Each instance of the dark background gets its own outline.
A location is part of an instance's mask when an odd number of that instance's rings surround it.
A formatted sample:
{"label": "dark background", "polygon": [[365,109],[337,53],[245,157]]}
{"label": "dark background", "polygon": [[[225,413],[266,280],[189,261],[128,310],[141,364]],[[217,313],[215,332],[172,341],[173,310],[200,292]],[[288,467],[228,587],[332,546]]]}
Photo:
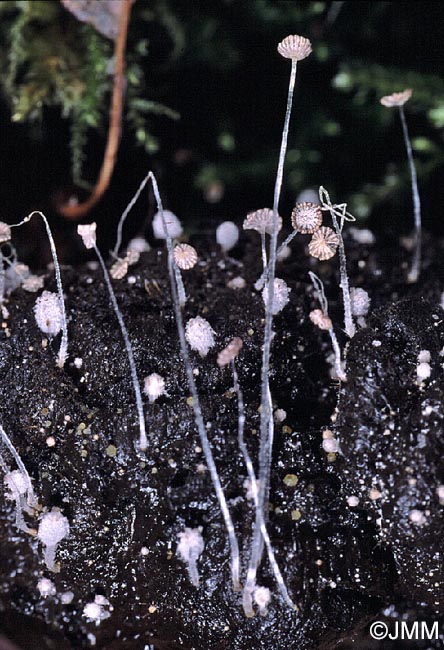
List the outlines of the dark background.
{"label": "dark background", "polygon": [[[247,211],[271,204],[291,64],[276,53],[277,43],[290,33],[306,35],[313,43],[314,53],[299,65],[280,212],[288,222],[292,205],[301,190],[326,186],[335,202],[347,201],[352,212],[369,226],[392,235],[408,233],[413,221],[408,171],[397,110],[380,107],[379,96],[412,86],[414,98],[405,106],[417,163],[425,229],[442,236],[444,97],[444,10],[441,2],[309,2],[265,0],[233,1],[137,0],[133,6],[127,48],[128,80],[122,138],[117,165],[107,194],[85,221],[97,220],[102,249],[109,249],[114,240],[116,222],[148,169],[156,171],[165,205],[180,217],[188,234],[212,230],[225,218],[240,224]],[[74,225],[57,215],[57,204],[75,191],[83,199],[89,192],[77,188],[72,176],[94,185],[106,141],[111,79],[105,70],[112,54],[112,43],[69,13],[57,0],[0,3],[0,80],[2,84],[0,170],[1,220],[16,222],[33,209],[41,209],[50,217],[63,261],[76,261],[81,253]],[[17,246],[23,261],[42,262],[48,259],[47,243],[40,238],[41,226],[37,223],[18,235]],[[126,238],[142,229],[150,237],[148,222],[156,208],[146,189],[128,222]],[[73,170],[71,141],[76,128],[83,138],[83,167]],[[138,100],[156,102],[156,107],[134,113]],[[92,69],[91,42],[99,52]],[[69,93],[77,86],[82,89],[74,102]]]}

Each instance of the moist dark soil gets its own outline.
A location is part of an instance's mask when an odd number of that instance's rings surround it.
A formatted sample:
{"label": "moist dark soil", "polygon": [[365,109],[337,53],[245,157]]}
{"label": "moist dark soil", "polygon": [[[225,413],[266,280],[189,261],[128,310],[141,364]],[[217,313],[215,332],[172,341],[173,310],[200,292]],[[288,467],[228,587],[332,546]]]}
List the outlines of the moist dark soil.
{"label": "moist dark soil", "polygon": [[[296,237],[291,258],[278,264],[277,274],[291,286],[290,302],[275,319],[270,379],[274,408],[286,410],[286,419],[276,425],[270,495],[269,532],[286,584],[300,611],[290,611],[281,600],[265,556],[257,580],[273,593],[267,615],[247,620],[231,585],[227,536],[194,424],[189,390],[179,348],[163,248],[152,249],[113,286],[131,338],[139,380],[155,371],[165,378],[167,393],[152,404],[143,398],[149,445],[145,455],[138,450],[138,421],[125,348],[100,269],[90,265],[62,269],[69,323],[69,358],[63,371],[54,365],[59,339],[45,343],[32,315],[36,295],[17,288],[9,297],[0,342],[0,419],[28,469],[43,510],[59,508],[70,522],[70,534],[58,547],[59,574],[46,570],[40,542],[15,528],[14,504],[0,495],[0,630],[22,650],[63,650],[94,647],[101,650],[252,650],[329,650],[335,648],[404,648],[401,641],[372,642],[368,633],[371,620],[442,620],[444,571],[441,552],[444,524],[437,488],[444,483],[444,311],[439,307],[444,284],[444,243],[425,237],[422,279],[415,285],[405,283],[410,255],[396,240],[363,245],[346,235],[350,285],[367,290],[372,302],[370,313],[351,342],[344,335],[337,258],[321,263],[306,256],[307,237]],[[261,347],[263,342],[264,302],[253,286],[260,272],[260,252],[253,232],[227,259],[204,237],[194,240],[201,262],[183,275],[188,298],[183,317],[204,316],[216,332],[216,345],[205,358],[191,354],[208,434],[239,539],[245,576],[254,513],[244,485],[247,474],[237,443],[237,405],[230,368],[219,369],[216,354],[236,335],[245,342],[236,364],[246,403],[246,439],[254,462],[258,451]],[[327,333],[314,328],[307,315],[318,305],[307,274],[312,269],[324,279],[333,324],[346,354],[347,382],[340,384],[331,375],[331,344]],[[200,588],[192,587],[185,564],[176,556],[177,536],[186,527],[201,527],[205,548],[199,559]],[[83,608],[99,594],[109,600],[111,616],[97,625],[84,617]],[[430,353],[431,376],[422,381],[417,377],[418,355],[424,350]],[[36,584],[43,576],[53,581],[57,594],[42,599]],[[338,453],[325,453],[322,440],[332,434],[339,444]],[[246,279],[246,288],[235,290],[226,285],[236,275]],[[415,641],[415,648],[440,648],[441,640]],[[52,272],[46,271],[45,290],[56,290]],[[73,592],[71,604],[62,604],[61,594]],[[412,512],[420,513],[419,521],[412,520]]]}

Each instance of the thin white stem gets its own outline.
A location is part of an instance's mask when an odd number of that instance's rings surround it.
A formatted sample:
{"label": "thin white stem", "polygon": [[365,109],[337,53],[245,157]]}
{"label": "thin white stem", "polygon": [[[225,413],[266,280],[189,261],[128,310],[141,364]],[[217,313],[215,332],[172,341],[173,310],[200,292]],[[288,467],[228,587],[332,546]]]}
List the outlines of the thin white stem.
{"label": "thin white stem", "polygon": [[261,252],[262,258],[263,272],[265,272],[267,265],[267,257],[266,246],[265,233],[261,233]]}
{"label": "thin white stem", "polygon": [[[263,288],[265,283],[268,279],[269,273],[269,263],[263,270],[261,275],[255,284],[255,288],[258,292]],[[294,238],[298,233],[295,229],[287,237],[280,245],[276,253],[276,260],[284,249]]]}
{"label": "thin white stem", "polygon": [[59,351],[57,357],[57,366],[63,369],[68,353],[68,337],[66,311],[63,294],[63,289],[59,264],[55,244],[47,218],[41,211],[33,211],[24,219],[19,223],[11,225],[11,227],[19,227],[29,222],[34,215],[37,215],[41,217],[44,223],[50,245],[54,266],[57,288],[62,316],[62,336]]}
{"label": "thin white stem", "polygon": [[421,205],[418,188],[416,168],[414,162],[411,143],[408,131],[407,123],[403,106],[399,106],[399,110],[401,121],[404,139],[408,160],[410,172],[414,211],[415,235],[415,246],[411,269],[408,275],[408,281],[412,283],[417,282],[421,271],[421,258],[422,236]]}
{"label": "thin white stem", "polygon": [[344,329],[347,335],[351,338],[356,334],[356,328],[352,316],[349,284],[347,272],[346,257],[344,243],[341,229],[336,218],[334,211],[331,211],[331,215],[334,228],[339,239],[339,245],[340,279],[340,285],[343,296],[344,312]]}
{"label": "thin white stem", "polygon": [[185,306],[187,300],[183,281],[181,273],[176,263],[173,264],[174,268],[175,278],[177,287],[179,303],[181,307]]}
{"label": "thin white stem", "polygon": [[341,381],[345,382],[347,381],[347,377],[343,369],[341,357],[341,352],[339,344],[335,333],[332,327],[328,331],[330,336],[334,352],[335,358],[335,371],[337,376]]}
{"label": "thin white stem", "polygon": [[148,173],[142,181],[139,186],[135,194],[122,214],[119,221],[117,228],[117,232],[116,243],[112,252],[113,257],[117,258],[122,242],[122,237],[123,227],[127,217],[132,208],[135,204],[150,178],[150,173]]}
{"label": "thin white stem", "polygon": [[119,308],[117,301],[105,263],[101,254],[96,244],[94,244],[94,249],[100,264],[111,302],[120,327],[126,350],[129,362],[131,375],[136,401],[136,405],[138,414],[140,435],[139,440],[140,450],[145,451],[148,445],[142,399],[132,347],[122,314]]}
{"label": "thin white stem", "polygon": [[192,403],[195,423],[200,437],[201,444],[225,524],[227,531],[230,546],[232,582],[235,591],[240,591],[240,553],[233,523],[211,449],[204,422],[198,394],[194,378],[193,370],[185,336],[185,331],[175,278],[173,252],[173,243],[165,221],[162,203],[156,179],[153,173],[149,171],[148,175],[151,179],[158,209],[162,218],[168,255],[168,268],[175,316],[179,339],[181,352],[192,398]]}
{"label": "thin white stem", "polygon": [[[292,64],[289,85],[286,111],[274,192],[273,211],[273,230],[270,243],[268,287],[268,297],[265,312],[264,342],[262,355],[261,388],[260,446],[259,453],[259,479],[258,500],[256,506],[255,524],[251,544],[250,557],[244,591],[245,600],[247,605],[256,584],[257,570],[261,559],[262,545],[261,522],[264,518],[264,510],[269,487],[268,485],[271,459],[271,455],[269,447],[272,434],[270,430],[270,419],[272,412],[269,394],[269,376],[270,354],[272,337],[274,286],[278,230],[278,211],[283,175],[283,170],[287,145],[289,126],[297,66],[297,61],[292,58]],[[252,615],[247,606],[246,615]]]}
{"label": "thin white stem", "polygon": [[4,300],[5,286],[5,277],[4,258],[2,253],[0,249],[0,306],[2,305]]}
{"label": "thin white stem", "polygon": [[[258,494],[256,476],[251,458],[244,438],[245,414],[243,394],[239,384],[238,376],[234,360],[231,365],[233,375],[234,387],[237,396],[238,406],[238,442],[247,470],[254,502],[256,507],[258,500]],[[276,560],[274,552],[262,512],[260,524],[261,533],[266,546],[270,565],[282,596],[290,608],[296,608],[288,593],[283,577]],[[252,605],[252,594],[248,594],[244,593],[243,603],[248,617],[254,615],[254,611]]]}
{"label": "thin white stem", "polygon": [[[330,336],[335,357],[335,370],[338,378],[342,381],[347,381],[346,375],[343,369],[340,347],[335,333],[332,327],[328,331]],[[317,298],[320,304],[323,313],[328,317],[328,301],[326,297],[323,282],[315,273],[309,271],[309,275],[317,294]]]}
{"label": "thin white stem", "polygon": [[4,429],[2,425],[0,425],[0,435],[1,439],[6,446],[9,450],[15,460],[18,467],[21,473],[25,476],[27,485],[28,504],[32,507],[37,507],[37,499],[34,492],[30,476],[23,462],[18,453],[11,440]]}

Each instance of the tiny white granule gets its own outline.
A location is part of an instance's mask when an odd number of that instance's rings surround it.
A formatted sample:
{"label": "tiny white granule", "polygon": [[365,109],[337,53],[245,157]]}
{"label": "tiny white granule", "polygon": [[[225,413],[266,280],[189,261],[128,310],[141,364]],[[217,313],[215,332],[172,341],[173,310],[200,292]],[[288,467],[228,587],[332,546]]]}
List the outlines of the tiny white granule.
{"label": "tiny white granule", "polygon": [[424,380],[429,378],[431,374],[431,368],[429,363],[420,363],[419,364],[416,369],[418,379],[420,380]]}
{"label": "tiny white granule", "polygon": [[269,589],[265,587],[261,586],[260,587],[256,587],[253,593],[253,598],[256,605],[258,606],[259,612],[262,615],[266,615],[267,611],[267,607],[271,599],[271,594]]}
{"label": "tiny white granule", "polygon": [[49,596],[54,596],[56,593],[56,589],[54,583],[50,580],[46,578],[40,578],[37,584],[37,587],[42,597],[45,598]]}
{"label": "tiny white granule", "polygon": [[144,392],[149,398],[150,403],[154,403],[161,395],[166,395],[165,386],[165,380],[160,375],[156,373],[152,373],[144,379]]}
{"label": "tiny white granule", "polygon": [[[171,239],[176,239],[182,234],[183,230],[180,222],[177,216],[169,210],[163,210],[163,215],[165,222],[167,231]],[[165,239],[165,231],[161,213],[157,212],[153,218],[152,226],[154,235],[156,239]]]}
{"label": "tiny white granule", "polygon": [[54,437],[52,436],[48,436],[45,441],[48,447],[53,447],[56,445],[56,441]]}
{"label": "tiny white granule", "polygon": [[436,492],[439,500],[441,504],[444,504],[444,485],[440,485],[436,488]]}
{"label": "tiny white granule", "polygon": [[379,500],[382,496],[381,492],[376,488],[372,488],[369,493],[369,496],[371,500]]}
{"label": "tiny white granule", "polygon": [[141,548],[140,553],[143,556],[147,556],[149,553],[149,549],[145,546]]}
{"label": "tiny white granule", "polygon": [[74,360],[74,366],[78,369],[80,369],[82,367],[83,363],[83,359],[78,357],[77,356]]}
{"label": "tiny white granule", "polygon": [[339,445],[338,441],[334,438],[326,438],[325,440],[324,438],[322,445],[325,452],[330,453],[337,453],[339,449]]}
{"label": "tiny white granule", "polygon": [[409,517],[412,522],[413,523],[421,526],[422,525],[426,522],[426,517],[425,515],[422,511],[415,509],[411,511],[410,510]]}
{"label": "tiny white granule", "polygon": [[426,350],[421,350],[418,355],[418,363],[430,363],[431,359],[431,355],[430,351]]}
{"label": "tiny white granule", "polygon": [[227,282],[227,287],[235,290],[239,290],[245,288],[246,286],[246,282],[244,278],[240,276],[237,276]]}
{"label": "tiny white granule", "polygon": [[356,496],[350,496],[346,498],[347,502],[350,507],[354,507],[358,506],[359,502],[359,498]]}
{"label": "tiny white granule", "polygon": [[62,328],[63,320],[62,310],[58,295],[52,292],[44,291],[37,299],[34,306],[34,313],[37,325],[42,332],[51,336],[56,336]]}
{"label": "tiny white granule", "polygon": [[238,242],[239,238],[239,228],[234,222],[230,221],[225,221],[218,226],[216,230],[216,241],[221,247],[224,252],[228,252],[230,250],[235,247]]}
{"label": "tiny white granule", "polygon": [[215,345],[215,341],[214,337],[215,333],[208,321],[198,316],[189,320],[186,325],[185,334],[186,339],[192,350],[197,351],[203,358],[207,355],[210,349]]}
{"label": "tiny white granule", "polygon": [[279,408],[275,410],[274,415],[274,420],[277,424],[281,423],[286,420],[287,415],[286,411],[283,409]]}
{"label": "tiny white granule", "polygon": [[71,591],[66,591],[61,594],[60,599],[62,604],[67,605],[71,604],[74,598],[74,593]]}
{"label": "tiny white granule", "polygon": [[381,341],[375,339],[375,340],[372,341],[373,348],[374,347],[380,347],[382,345]]}
{"label": "tiny white granule", "polygon": [[[272,306],[272,311],[273,315],[275,315],[282,311],[289,301],[289,296],[290,290],[285,281],[279,278],[274,278],[274,288]],[[266,307],[268,303],[268,286],[265,286],[262,292],[262,297]]]}

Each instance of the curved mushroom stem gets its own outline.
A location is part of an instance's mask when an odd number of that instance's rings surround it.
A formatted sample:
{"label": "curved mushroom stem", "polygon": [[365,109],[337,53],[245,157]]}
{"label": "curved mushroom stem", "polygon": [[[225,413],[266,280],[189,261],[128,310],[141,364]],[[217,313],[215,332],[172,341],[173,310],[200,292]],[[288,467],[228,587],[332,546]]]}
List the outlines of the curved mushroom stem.
{"label": "curved mushroom stem", "polygon": [[124,89],[125,53],[129,20],[132,0],[121,0],[121,12],[119,20],[119,27],[114,50],[115,66],[114,79],[107,144],[98,180],[89,198],[84,202],[76,205],[64,204],[59,209],[60,214],[69,219],[76,220],[86,215],[97,203],[108,188],[115,164],[120,139]]}

